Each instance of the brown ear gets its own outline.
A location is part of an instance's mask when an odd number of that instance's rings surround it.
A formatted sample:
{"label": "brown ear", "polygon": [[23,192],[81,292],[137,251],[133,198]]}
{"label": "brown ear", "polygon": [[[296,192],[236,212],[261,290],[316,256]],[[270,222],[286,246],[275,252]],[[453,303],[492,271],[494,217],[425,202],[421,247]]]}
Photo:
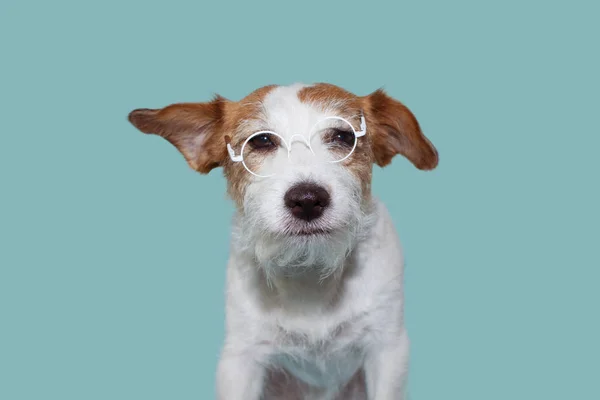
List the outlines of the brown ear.
{"label": "brown ear", "polygon": [[388,96],[381,88],[363,99],[366,101],[365,111],[367,122],[367,134],[371,141],[376,163],[382,167],[389,164],[395,155],[402,154],[420,170],[433,170],[438,164],[438,153],[434,146],[423,134],[416,119],[410,110],[400,102]]}
{"label": "brown ear", "polygon": [[225,103],[228,101],[217,95],[213,101],[206,103],[186,103],[174,104],[161,109],[136,109],[129,114],[128,119],[136,128],[145,133],[158,135],[166,139],[182,153],[191,168],[201,173],[207,173],[214,168],[221,165],[227,156],[226,147],[221,130]]}

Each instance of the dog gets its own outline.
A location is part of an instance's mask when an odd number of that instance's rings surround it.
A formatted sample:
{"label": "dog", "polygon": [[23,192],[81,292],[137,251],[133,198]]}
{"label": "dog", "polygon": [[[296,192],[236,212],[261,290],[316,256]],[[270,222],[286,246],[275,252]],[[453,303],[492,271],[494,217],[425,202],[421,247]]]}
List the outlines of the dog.
{"label": "dog", "polygon": [[218,167],[223,168],[228,192],[236,207],[227,272],[226,313],[226,336],[217,368],[216,391],[219,400],[300,399],[381,400],[405,399],[409,355],[409,342],[403,318],[403,252],[387,208],[371,194],[372,166],[387,166],[397,154],[405,156],[419,170],[433,170],[438,164],[438,151],[424,135],[413,113],[404,105],[381,89],[361,97],[330,83],[313,84],[273,85],[260,88],[239,101],[231,101],[217,95],[209,102],[173,104],[161,109],[136,109],[129,114],[129,121],[142,132],[162,136],[181,152],[192,169],[204,174]]}

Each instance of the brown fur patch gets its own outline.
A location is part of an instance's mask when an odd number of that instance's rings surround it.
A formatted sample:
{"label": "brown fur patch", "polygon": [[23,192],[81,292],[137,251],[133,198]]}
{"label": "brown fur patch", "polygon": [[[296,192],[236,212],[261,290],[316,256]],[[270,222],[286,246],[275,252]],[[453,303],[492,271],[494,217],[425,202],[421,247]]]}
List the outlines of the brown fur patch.
{"label": "brown fur patch", "polygon": [[217,95],[213,101],[206,103],[184,103],[174,104],[161,109],[137,109],[131,112],[128,117],[129,121],[141,131],[147,134],[156,134],[166,139],[182,153],[191,168],[202,173],[207,173],[214,168],[223,164],[226,155],[226,148],[219,145],[218,137],[223,123],[224,109],[228,101]]}
{"label": "brown fur patch", "polygon": [[170,105],[161,109],[136,109],[129,114],[129,120],[136,128],[145,133],[158,135],[166,139],[182,153],[191,168],[201,173],[209,173],[214,167],[223,166],[225,175],[228,181],[228,191],[233,200],[241,206],[245,187],[250,177],[246,170],[238,165],[234,165],[227,154],[225,136],[232,136],[232,145],[237,151],[241,151],[237,143],[244,140],[247,133],[240,127],[247,121],[260,119],[262,112],[262,102],[264,98],[276,85],[269,85],[255,91],[238,102],[234,102],[217,95],[211,102],[201,103],[181,103]]}
{"label": "brown fur patch", "polygon": [[345,108],[357,110],[360,110],[361,106],[361,101],[359,97],[335,85],[324,83],[319,83],[301,89],[298,93],[298,97],[301,102],[318,106],[320,105],[327,106],[337,104],[343,104]]}
{"label": "brown fur patch", "polygon": [[[247,96],[238,102],[234,103],[227,109],[225,121],[223,127],[223,147],[225,148],[224,134],[229,135],[232,139],[232,146],[238,155],[241,150],[241,145],[246,139],[249,132],[243,130],[243,125],[254,120],[260,120],[263,115],[263,103],[264,99],[277,85],[270,85],[258,89]],[[252,175],[247,172],[245,168],[238,163],[234,163],[227,157],[224,167],[224,173],[228,183],[228,194],[240,208],[242,207],[245,190],[249,180],[252,179]]]}
{"label": "brown fur patch", "polygon": [[[335,116],[340,116],[349,120],[357,131],[360,129],[360,115],[363,111],[363,100],[359,97],[335,85],[324,83],[319,83],[300,90],[298,94],[300,101],[322,109],[331,109],[335,110]],[[373,155],[371,149],[369,136],[371,132],[367,124],[367,135],[357,139],[357,144],[354,153],[342,163],[362,184],[363,195],[366,199],[370,194],[370,190],[372,171]]]}
{"label": "brown fur patch", "polygon": [[438,152],[427,138],[423,135],[418,122],[410,110],[400,102],[390,97],[382,90],[378,90],[363,98],[363,102],[367,119],[368,132],[370,132],[371,143],[375,161],[380,166],[387,166],[395,155],[402,154],[419,169],[426,170],[434,169],[438,163]]}
{"label": "brown fur patch", "polygon": [[[342,115],[354,114],[358,110],[363,110],[367,123],[367,140],[370,144],[374,162],[383,167],[389,164],[395,155],[402,154],[414,164],[417,168],[425,170],[436,168],[438,161],[437,150],[423,134],[417,120],[409,109],[400,102],[390,97],[381,89],[367,96],[359,97],[337,86],[325,83],[320,83],[301,90],[298,95],[301,101],[326,108],[332,106],[337,108]],[[368,153],[368,149],[361,149],[364,153]],[[365,141],[359,139],[359,144]]]}

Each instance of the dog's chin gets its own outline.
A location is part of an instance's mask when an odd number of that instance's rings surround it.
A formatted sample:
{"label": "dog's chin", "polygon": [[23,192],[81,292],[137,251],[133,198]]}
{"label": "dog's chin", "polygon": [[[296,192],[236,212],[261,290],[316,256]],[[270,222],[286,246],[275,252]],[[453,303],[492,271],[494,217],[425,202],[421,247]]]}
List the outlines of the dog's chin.
{"label": "dog's chin", "polygon": [[357,242],[361,239],[370,218],[364,218],[362,213],[357,213],[341,216],[330,216],[326,219],[308,222],[295,220],[288,218],[279,218],[274,220],[257,218],[258,214],[241,215],[235,226],[236,246],[242,251],[247,251],[249,256],[265,274],[268,280],[274,279],[279,276],[291,277],[316,274],[322,279],[332,276],[342,269]]}

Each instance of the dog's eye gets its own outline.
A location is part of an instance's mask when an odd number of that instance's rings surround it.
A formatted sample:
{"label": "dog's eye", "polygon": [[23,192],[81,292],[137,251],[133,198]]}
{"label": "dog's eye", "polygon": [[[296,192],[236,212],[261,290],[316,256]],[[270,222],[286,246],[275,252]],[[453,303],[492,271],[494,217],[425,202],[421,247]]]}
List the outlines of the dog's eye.
{"label": "dog's eye", "polygon": [[338,129],[334,129],[332,133],[332,140],[336,143],[352,147],[354,144],[355,140],[355,136],[354,132],[343,130]]}
{"label": "dog's eye", "polygon": [[261,134],[252,138],[249,142],[250,145],[255,149],[267,149],[275,146],[275,144],[271,138],[271,136],[267,134]]}

